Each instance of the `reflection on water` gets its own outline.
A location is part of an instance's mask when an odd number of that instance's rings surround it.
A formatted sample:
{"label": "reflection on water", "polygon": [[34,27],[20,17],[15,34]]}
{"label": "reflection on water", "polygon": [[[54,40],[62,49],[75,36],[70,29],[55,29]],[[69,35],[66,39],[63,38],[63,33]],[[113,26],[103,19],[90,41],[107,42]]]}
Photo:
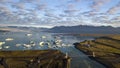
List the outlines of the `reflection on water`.
{"label": "reflection on water", "polygon": [[[100,68],[105,68],[105,67],[98,63],[89,59],[88,56],[87,56],[78,50],[73,47],[75,46],[71,45],[75,42],[79,42],[86,39],[90,39],[93,37],[82,37],[78,36],[80,37],[70,36],[71,35],[67,36],[57,34],[56,36],[56,34],[48,33],[42,33],[44,32],[38,33],[36,33],[32,32],[34,33],[20,32],[8,32],[4,33],[0,33],[0,50],[37,50],[52,49],[56,49],[60,50],[64,53],[66,53],[66,51],[71,58],[72,58],[71,67],[72,68],[97,68],[95,67]],[[7,38],[7,42],[6,40]]]}

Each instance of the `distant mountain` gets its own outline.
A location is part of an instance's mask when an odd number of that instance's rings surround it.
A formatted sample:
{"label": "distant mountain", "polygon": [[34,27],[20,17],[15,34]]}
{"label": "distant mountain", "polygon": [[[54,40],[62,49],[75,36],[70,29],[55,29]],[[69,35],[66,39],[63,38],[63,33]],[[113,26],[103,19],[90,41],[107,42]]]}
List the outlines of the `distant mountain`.
{"label": "distant mountain", "polygon": [[82,33],[80,34],[84,33],[93,34],[99,34],[97,33],[102,34],[120,34],[120,28],[118,28],[120,27],[116,28],[109,26],[90,26],[80,25],[78,26],[59,26],[51,28],[52,29],[47,30],[48,32],[61,33]]}
{"label": "distant mountain", "polygon": [[21,30],[25,32],[26,31],[33,32],[31,31],[38,32],[44,31],[48,30],[48,28],[38,27],[32,27],[20,26],[8,26],[4,27],[0,27],[1,32],[3,30],[13,31],[13,29],[16,30]]}
{"label": "distant mountain", "polygon": [[10,32],[7,30],[0,30],[0,32]]}

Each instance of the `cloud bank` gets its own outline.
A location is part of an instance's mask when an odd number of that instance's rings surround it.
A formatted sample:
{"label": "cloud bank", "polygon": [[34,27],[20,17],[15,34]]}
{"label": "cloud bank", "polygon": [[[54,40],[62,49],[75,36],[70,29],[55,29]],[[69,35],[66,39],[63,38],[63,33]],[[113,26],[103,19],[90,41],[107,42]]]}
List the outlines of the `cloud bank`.
{"label": "cloud bank", "polygon": [[[114,1],[116,0],[61,0],[63,1],[55,0],[36,0],[0,0],[0,24],[6,25],[11,24],[23,25],[24,24],[30,26],[28,25],[52,26],[59,26],[63,25],[67,26],[80,25],[93,25],[97,26],[106,25],[110,25],[116,27],[120,27],[120,1],[118,0]],[[112,6],[109,6],[110,5]],[[119,25],[116,25],[117,24]]]}

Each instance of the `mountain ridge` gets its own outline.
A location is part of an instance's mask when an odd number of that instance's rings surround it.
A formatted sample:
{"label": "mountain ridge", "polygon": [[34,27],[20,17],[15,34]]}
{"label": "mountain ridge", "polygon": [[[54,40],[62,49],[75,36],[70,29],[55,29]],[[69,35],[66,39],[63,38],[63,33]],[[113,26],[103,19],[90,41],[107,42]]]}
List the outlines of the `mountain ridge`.
{"label": "mountain ridge", "polygon": [[97,33],[101,34],[99,33],[104,34],[120,34],[120,27],[104,26],[93,26],[83,25],[80,25],[76,26],[57,26],[47,30],[47,32],[60,33],[88,33],[92,34],[95,33],[96,34]]}

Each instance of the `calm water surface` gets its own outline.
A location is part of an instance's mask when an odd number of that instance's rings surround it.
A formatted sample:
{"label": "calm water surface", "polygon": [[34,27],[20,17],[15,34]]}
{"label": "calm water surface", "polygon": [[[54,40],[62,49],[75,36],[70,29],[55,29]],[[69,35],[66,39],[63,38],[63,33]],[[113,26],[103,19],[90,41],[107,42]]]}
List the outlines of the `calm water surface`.
{"label": "calm water surface", "polygon": [[[56,37],[60,37],[58,38],[63,41],[60,42],[65,46],[59,47],[53,47],[50,49],[57,49],[63,52],[64,53],[68,53],[68,55],[72,58],[71,63],[71,68],[105,68],[104,66],[100,64],[95,61],[92,60],[87,57],[89,56],[87,56],[78,50],[74,48],[74,47],[73,43],[82,41],[88,39],[92,39],[92,37],[81,37],[69,36],[71,35],[67,36],[65,34],[65,36],[57,34],[51,33],[46,33],[40,32],[42,33],[36,32],[29,33],[25,32],[10,32],[2,33],[1,31],[0,36],[0,42],[4,42],[6,43],[1,46],[3,48],[0,50],[43,50],[51,48],[47,46],[49,45],[40,46],[39,44],[41,41],[48,42],[56,40],[55,36]],[[32,40],[35,44],[35,46],[27,48],[22,45],[26,44],[30,44],[30,43]],[[13,40],[11,41],[6,41],[6,38],[13,38]],[[16,44],[21,44],[21,46],[16,46]],[[27,36],[27,34],[32,34],[31,36]],[[11,46],[8,48],[6,48],[6,46]]]}

